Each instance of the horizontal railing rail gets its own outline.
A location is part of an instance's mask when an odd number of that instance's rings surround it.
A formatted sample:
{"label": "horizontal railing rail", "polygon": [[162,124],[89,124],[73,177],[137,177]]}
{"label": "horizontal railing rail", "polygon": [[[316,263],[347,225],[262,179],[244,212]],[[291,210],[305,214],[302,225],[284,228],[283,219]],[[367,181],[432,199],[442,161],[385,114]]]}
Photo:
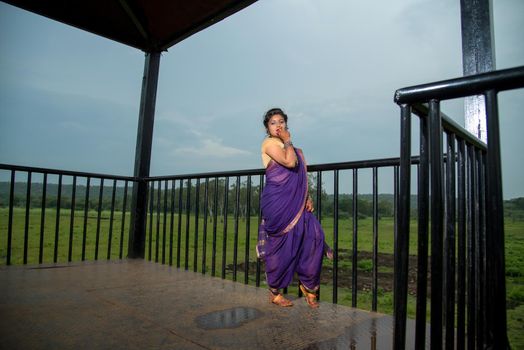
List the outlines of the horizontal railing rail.
{"label": "horizontal railing rail", "polygon": [[[450,117],[444,113],[440,111],[442,125],[443,129],[454,134],[462,139],[469,144],[470,144],[481,150],[487,150],[487,145],[474,135],[460,125]],[[424,103],[419,103],[411,105],[412,112],[420,117],[425,118],[429,117],[429,109],[428,104]]]}
{"label": "horizontal railing rail", "polygon": [[[320,171],[343,170],[379,167],[384,167],[399,166],[399,158],[381,158],[383,159],[364,160],[344,162],[341,162],[318,164],[307,165],[308,172]],[[191,173],[178,175],[156,176],[152,176],[144,178],[145,181],[153,181],[176,180],[192,178],[190,179],[202,178],[200,179],[219,177],[249,176],[264,175],[265,173],[265,169],[261,168],[256,169],[240,170],[198,173]],[[412,164],[418,164],[418,156],[412,156]]]}
{"label": "horizontal railing rail", "polygon": [[139,178],[135,177],[116,175],[97,173],[76,171],[72,171],[59,169],[49,168],[35,167],[15,165],[0,163],[0,170],[5,170],[28,173],[29,172],[35,173],[59,175],[68,176],[86,177],[97,178],[102,178],[112,180],[128,181],[133,182],[137,182],[141,180]]}
{"label": "horizontal railing rail", "polygon": [[397,104],[412,104],[428,102],[433,99],[441,101],[476,95],[480,95],[484,94],[489,90],[493,90],[498,92],[522,88],[524,84],[524,66],[473,75],[426,84],[419,85],[398,89],[395,93],[394,99]]}
{"label": "horizontal railing rail", "polygon": [[[448,348],[508,348],[506,329],[504,238],[499,125],[497,92],[524,87],[524,67],[509,69],[421,85],[397,90],[394,98],[401,110],[401,145],[398,214],[396,224],[397,235],[395,244],[394,349],[405,349],[409,265],[411,169],[411,134],[412,114],[418,116],[420,121],[419,160],[417,183],[417,287],[415,348],[424,348],[426,342],[427,288],[430,277],[431,299],[430,335],[431,349]],[[485,102],[488,140],[486,145],[440,111],[440,101],[466,97],[483,94]],[[428,269],[429,248],[431,251],[431,264]]]}

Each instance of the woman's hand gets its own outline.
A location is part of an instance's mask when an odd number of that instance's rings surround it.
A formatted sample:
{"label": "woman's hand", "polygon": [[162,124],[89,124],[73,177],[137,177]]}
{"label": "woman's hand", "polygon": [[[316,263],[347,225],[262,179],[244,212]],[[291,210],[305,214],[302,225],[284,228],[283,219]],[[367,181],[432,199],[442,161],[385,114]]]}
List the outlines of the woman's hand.
{"label": "woman's hand", "polygon": [[277,130],[277,135],[281,140],[284,143],[286,143],[290,141],[291,140],[291,136],[287,128],[283,128],[285,129]]}
{"label": "woman's hand", "polygon": [[307,201],[306,202],[306,210],[309,212],[313,212],[314,210],[313,202],[311,198],[312,197],[308,197]]}

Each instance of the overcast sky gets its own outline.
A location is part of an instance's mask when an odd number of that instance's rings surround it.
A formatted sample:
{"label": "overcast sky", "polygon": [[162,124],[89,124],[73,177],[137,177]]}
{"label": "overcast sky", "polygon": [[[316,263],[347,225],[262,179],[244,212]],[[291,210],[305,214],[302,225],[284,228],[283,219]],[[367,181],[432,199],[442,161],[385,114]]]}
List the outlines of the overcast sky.
{"label": "overcast sky", "polygon": [[[159,175],[261,168],[260,144],[265,134],[261,121],[264,111],[275,106],[282,107],[289,115],[289,126],[295,144],[303,148],[310,164],[349,161],[399,156],[399,110],[393,101],[394,90],[403,87],[462,76],[459,0],[400,0],[364,1],[262,0],[240,12],[178,44],[162,54],[157,98],[151,175]],[[144,57],[143,52],[5,4],[0,5],[0,163],[126,175],[132,175]],[[524,197],[524,164],[521,154],[524,150],[524,93],[523,89],[500,95],[504,198]],[[493,0],[496,67],[500,69],[524,65],[524,0]],[[462,101],[443,103],[442,110],[463,125]]]}

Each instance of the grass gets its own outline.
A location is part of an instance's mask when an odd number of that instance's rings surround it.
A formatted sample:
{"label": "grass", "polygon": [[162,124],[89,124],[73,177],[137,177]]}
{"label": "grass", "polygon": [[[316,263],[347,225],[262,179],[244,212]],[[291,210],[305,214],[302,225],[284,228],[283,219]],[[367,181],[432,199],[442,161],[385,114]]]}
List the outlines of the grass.
{"label": "grass", "polygon": [[[201,216],[198,221],[198,232],[195,236],[195,215],[190,216],[174,214],[172,222],[169,214],[165,216],[161,213],[148,216],[146,231],[146,259],[201,272],[204,268],[206,273],[244,282],[245,257],[248,253],[249,270],[248,283],[255,285],[256,249],[258,218],[250,218],[250,234],[247,238],[246,226],[247,222],[241,219],[237,223],[231,215],[225,222],[219,217],[215,225],[211,220],[205,224]],[[85,260],[95,260],[116,259],[127,256],[127,250],[130,214],[126,213],[124,227],[122,231],[122,212],[114,212],[111,241],[109,238],[111,227],[110,212],[102,212],[99,220],[97,211],[89,211],[86,219],[83,211],[75,211],[71,232],[71,210],[62,209],[58,218],[58,236],[56,236],[57,213],[55,209],[46,209],[43,219],[40,209],[32,209],[28,218],[27,264],[38,264],[41,250],[43,263],[50,263],[55,262],[82,261],[82,242],[85,236]],[[505,225],[508,326],[508,337],[513,348],[524,348],[524,337],[521,331],[524,327],[524,221],[508,220]],[[25,217],[25,209],[14,207],[12,232],[11,265],[23,264]],[[350,253],[353,245],[353,222],[349,219],[339,220],[338,246],[340,251],[339,270],[351,269]],[[378,254],[394,254],[394,222],[392,218],[380,218],[378,225]],[[367,218],[357,221],[358,252],[371,252],[373,245],[373,221]],[[7,252],[8,210],[0,207],[0,264],[6,264]],[[392,314],[392,293],[384,290],[379,283],[378,294],[378,312]],[[359,309],[371,310],[372,294],[369,290],[358,290],[356,303]],[[339,287],[337,291],[337,303],[352,306],[352,289]],[[334,247],[333,220],[324,218],[322,222],[328,244]],[[372,260],[363,256],[356,262],[359,274],[372,271]],[[321,300],[332,301],[333,286],[329,283],[321,286]],[[408,317],[415,318],[415,296],[408,295]],[[410,255],[416,255],[416,235],[412,233],[410,241]],[[379,273],[393,273],[392,266],[378,266]],[[411,222],[411,232],[417,232],[416,221]],[[298,293],[295,285],[289,288],[289,293]],[[72,240],[72,253],[69,258],[70,236]],[[330,262],[325,261],[325,268],[333,267]],[[203,228],[207,224],[205,241]],[[84,235],[84,220],[86,220],[86,229]],[[42,218],[44,222],[43,231],[41,226]],[[249,248],[246,253],[246,239]]]}

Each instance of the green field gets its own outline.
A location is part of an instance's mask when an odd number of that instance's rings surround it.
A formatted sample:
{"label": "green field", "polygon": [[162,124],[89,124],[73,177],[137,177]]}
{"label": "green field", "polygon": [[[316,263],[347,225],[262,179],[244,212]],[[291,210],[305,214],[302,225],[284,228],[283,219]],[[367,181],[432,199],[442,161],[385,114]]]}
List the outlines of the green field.
{"label": "green field", "polygon": [[[195,216],[175,213],[172,222],[170,213],[166,216],[162,213],[148,217],[146,237],[146,259],[166,263],[201,272],[204,265],[207,274],[212,274],[243,282],[245,277],[246,233],[246,221],[240,218],[237,223],[231,215],[225,224],[220,216],[215,224],[208,219],[206,230],[206,239],[204,243],[204,223],[201,216],[198,222],[198,235],[195,236]],[[32,209],[28,218],[27,251],[27,264],[38,264],[41,250],[43,263],[52,263],[56,260],[59,264],[69,260],[69,245],[72,238],[72,261],[82,261],[82,244],[85,235],[85,260],[94,260],[97,253],[97,260],[118,259],[121,252],[124,258],[127,254],[127,243],[130,215],[127,211],[122,236],[122,212],[114,212],[110,245],[109,240],[111,227],[110,212],[104,210],[99,217],[97,211],[88,211],[85,234],[84,233],[84,211],[74,212],[73,229],[71,233],[71,210],[61,209],[58,222],[58,235],[56,237],[57,209],[46,209],[43,219],[40,209]],[[524,220],[506,220],[506,273],[507,287],[508,333],[513,348],[524,348],[524,337],[521,331],[524,327]],[[393,252],[394,248],[393,229],[393,218],[386,217],[379,220],[378,229],[379,252],[378,312],[392,314],[392,304]],[[373,223],[370,218],[358,220],[358,260],[357,265],[358,279],[357,308],[371,310],[372,295],[370,282]],[[341,219],[339,223],[339,259],[337,303],[352,306],[351,271],[351,254],[353,242],[353,222],[349,219]],[[13,223],[11,257],[11,265],[23,264],[25,222],[25,209],[15,208],[13,212]],[[257,238],[258,218],[252,217],[250,221],[248,284],[256,285],[256,259],[255,246]],[[0,264],[6,264],[7,254],[8,209],[0,207]],[[333,301],[332,263],[325,260],[321,291],[321,300]],[[323,218],[322,223],[329,244],[333,247],[333,218]],[[415,315],[415,292],[410,288],[408,314],[412,319]],[[415,256],[417,243],[413,233],[410,242],[410,254]],[[295,284],[289,288],[289,293],[297,293]],[[205,243],[206,250],[205,261],[203,266],[203,247]],[[416,222],[412,221],[412,232],[416,232]],[[42,218],[44,222],[43,236],[41,228]],[[98,248],[96,243],[98,230]],[[236,249],[236,265],[234,263]],[[213,255],[213,245],[216,249]]]}

